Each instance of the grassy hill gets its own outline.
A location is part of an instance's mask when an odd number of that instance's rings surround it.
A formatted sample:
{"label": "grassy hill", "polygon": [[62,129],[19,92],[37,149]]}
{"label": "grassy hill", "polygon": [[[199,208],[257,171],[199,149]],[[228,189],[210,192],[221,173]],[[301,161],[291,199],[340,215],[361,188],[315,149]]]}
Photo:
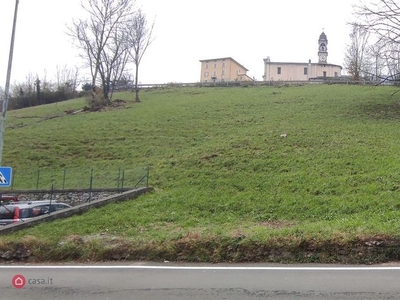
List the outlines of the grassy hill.
{"label": "grassy hill", "polygon": [[133,103],[133,93],[121,93],[116,96],[129,102],[125,107],[93,113],[83,113],[55,118],[44,118],[84,107],[84,98],[56,104],[8,112],[3,164],[22,172],[37,168],[60,170],[66,167],[75,169],[112,168],[129,165],[150,167],[150,184],[156,191],[137,200],[108,206],[83,215],[42,225],[0,238],[0,249],[9,249],[22,246],[31,248],[38,260],[131,259],[205,261],[266,261],[373,262],[400,259],[400,202],[399,198],[400,102],[397,88],[341,85],[307,85],[287,87],[171,88],[142,91],[142,103]]}

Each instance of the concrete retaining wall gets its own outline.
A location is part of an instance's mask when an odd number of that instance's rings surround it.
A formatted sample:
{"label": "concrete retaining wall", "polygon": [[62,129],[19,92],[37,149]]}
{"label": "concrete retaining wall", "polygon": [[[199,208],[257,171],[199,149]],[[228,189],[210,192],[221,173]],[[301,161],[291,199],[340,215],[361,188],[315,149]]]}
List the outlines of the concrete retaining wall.
{"label": "concrete retaining wall", "polygon": [[21,229],[32,227],[40,223],[51,221],[57,219],[71,217],[69,216],[82,214],[93,208],[97,208],[101,207],[110,203],[114,203],[122,201],[131,200],[136,198],[145,193],[149,192],[154,189],[150,187],[144,187],[146,188],[141,188],[124,192],[119,194],[114,195],[87,203],[82,204],[66,209],[49,214],[30,219],[30,220],[0,227],[0,235],[9,233],[14,232]]}

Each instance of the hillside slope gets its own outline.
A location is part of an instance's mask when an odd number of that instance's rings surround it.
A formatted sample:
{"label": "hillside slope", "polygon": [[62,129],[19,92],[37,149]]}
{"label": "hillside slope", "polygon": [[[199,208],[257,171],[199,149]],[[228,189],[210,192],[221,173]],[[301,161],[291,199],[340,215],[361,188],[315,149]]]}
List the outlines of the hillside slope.
{"label": "hillside slope", "polygon": [[[37,260],[78,260],[127,259],[206,261],[266,261],[373,262],[399,259],[400,206],[399,193],[400,107],[396,88],[340,85],[307,85],[294,87],[174,88],[142,91],[142,103],[134,103],[132,93],[122,93],[116,96],[128,101],[126,107],[94,113],[83,113],[38,121],[25,116],[46,116],[84,106],[82,99],[41,107],[9,112],[3,163],[23,172],[39,168],[51,170],[101,168],[117,168],[121,166],[150,166],[151,185],[156,191],[132,202],[110,205],[83,215],[43,225],[4,237],[0,240],[0,249],[30,248]],[[15,126],[23,120],[25,126]]]}

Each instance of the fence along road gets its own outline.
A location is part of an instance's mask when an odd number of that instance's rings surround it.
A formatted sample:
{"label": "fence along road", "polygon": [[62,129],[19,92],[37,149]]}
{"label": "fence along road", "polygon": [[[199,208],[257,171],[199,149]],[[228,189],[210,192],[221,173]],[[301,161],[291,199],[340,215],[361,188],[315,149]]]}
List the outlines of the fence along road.
{"label": "fence along road", "polygon": [[15,190],[45,190],[84,189],[104,189],[108,188],[117,189],[147,187],[149,182],[149,167],[137,167],[135,168],[126,168],[88,169],[84,171],[80,169],[46,170],[38,169],[30,172],[22,171],[21,172],[17,169],[13,169],[12,179],[12,183],[10,187],[1,189],[6,193]]}

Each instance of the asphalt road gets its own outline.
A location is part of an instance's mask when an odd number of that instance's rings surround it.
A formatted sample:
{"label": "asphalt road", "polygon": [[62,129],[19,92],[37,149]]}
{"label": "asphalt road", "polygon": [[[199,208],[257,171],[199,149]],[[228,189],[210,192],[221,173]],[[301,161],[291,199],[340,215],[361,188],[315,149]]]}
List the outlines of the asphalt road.
{"label": "asphalt road", "polygon": [[304,299],[325,299],[330,300],[357,299],[361,300],[376,299],[400,299],[400,266],[393,265],[377,266],[343,266],[301,265],[297,266],[260,264],[219,264],[215,265],[193,264],[175,264],[129,263],[116,265],[106,264],[82,265],[0,265],[0,298],[9,300],[84,299],[93,300],[105,299],[121,300],[132,299],[157,300],[180,299],[277,299],[281,300]]}

